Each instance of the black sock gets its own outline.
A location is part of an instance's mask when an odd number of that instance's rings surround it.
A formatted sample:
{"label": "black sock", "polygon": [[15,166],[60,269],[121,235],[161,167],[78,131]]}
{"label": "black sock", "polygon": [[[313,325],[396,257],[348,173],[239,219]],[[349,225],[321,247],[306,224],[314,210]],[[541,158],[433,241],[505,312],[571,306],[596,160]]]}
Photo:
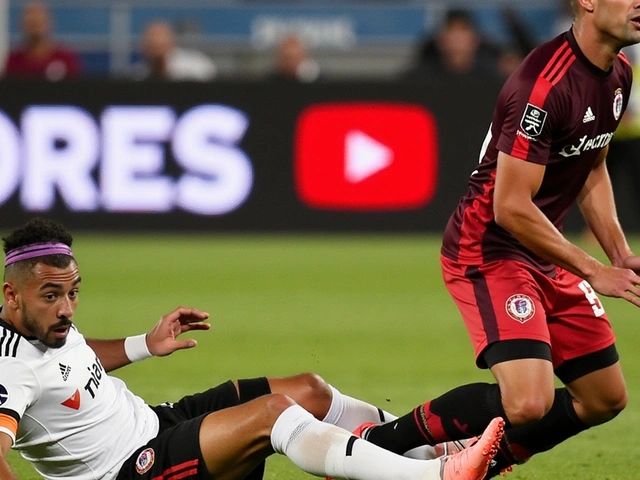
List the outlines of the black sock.
{"label": "black sock", "polygon": [[555,397],[551,408],[547,414],[541,419],[526,425],[519,426],[506,430],[498,454],[495,458],[497,464],[494,468],[498,471],[511,465],[524,462],[534,454],[549,450],[565,440],[589,428],[578,416],[573,405],[572,397],[565,388],[555,389]]}
{"label": "black sock", "polygon": [[394,421],[371,429],[366,436],[367,440],[381,447],[401,455],[411,449],[426,444],[433,445],[447,441],[463,439],[481,435],[492,419],[499,416],[503,417],[507,423],[504,428],[509,426],[501,401],[500,391],[497,384],[476,383],[458,387],[433,400],[422,405]]}

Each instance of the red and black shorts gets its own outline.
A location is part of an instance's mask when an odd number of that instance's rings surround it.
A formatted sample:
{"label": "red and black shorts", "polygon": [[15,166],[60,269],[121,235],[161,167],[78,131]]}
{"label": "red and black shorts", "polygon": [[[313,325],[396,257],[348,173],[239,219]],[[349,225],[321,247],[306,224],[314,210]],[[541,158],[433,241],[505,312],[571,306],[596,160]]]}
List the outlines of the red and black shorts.
{"label": "red and black shorts", "polygon": [[[199,434],[202,421],[209,413],[231,407],[269,393],[270,389],[266,377],[247,380],[239,380],[240,399],[233,383],[230,381],[201,393],[185,397],[176,403],[168,403],[152,407],[159,419],[160,426],[158,435],[131,455],[121,467],[117,480],[149,480],[210,479],[201,451],[199,440]],[[262,477],[262,471],[258,472],[252,478]]]}
{"label": "red and black shorts", "polygon": [[602,352],[597,362],[610,364],[617,361],[614,333],[600,300],[588,282],[565,270],[558,268],[554,279],[524,263],[511,260],[500,260],[477,266],[461,265],[445,257],[440,257],[445,284],[461,313],[473,344],[478,366],[482,368],[488,367],[483,355],[487,347],[498,342],[517,340],[531,340],[549,345],[551,349],[551,359],[556,373],[573,360],[587,358]]}

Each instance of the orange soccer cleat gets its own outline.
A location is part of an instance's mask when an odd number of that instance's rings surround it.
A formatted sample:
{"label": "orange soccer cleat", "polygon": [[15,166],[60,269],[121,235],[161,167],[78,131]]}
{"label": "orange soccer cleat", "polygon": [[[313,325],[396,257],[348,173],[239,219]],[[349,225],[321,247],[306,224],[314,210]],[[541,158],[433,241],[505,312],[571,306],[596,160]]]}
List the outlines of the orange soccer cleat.
{"label": "orange soccer cleat", "polygon": [[481,480],[485,478],[491,461],[497,452],[500,441],[504,433],[504,427],[505,423],[502,418],[498,417],[493,419],[487,427],[482,435],[474,444],[463,450],[453,455],[443,458],[442,480]]}

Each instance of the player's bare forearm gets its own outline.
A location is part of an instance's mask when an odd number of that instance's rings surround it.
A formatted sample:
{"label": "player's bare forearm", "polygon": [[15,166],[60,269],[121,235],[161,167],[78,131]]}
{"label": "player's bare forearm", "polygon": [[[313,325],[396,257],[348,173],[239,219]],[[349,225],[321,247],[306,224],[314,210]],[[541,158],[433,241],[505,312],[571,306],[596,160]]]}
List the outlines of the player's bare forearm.
{"label": "player's bare forearm", "polygon": [[0,433],[0,479],[5,480],[18,480],[18,478],[11,470],[6,460],[6,456],[11,448],[12,442],[11,438],[7,435],[3,433]]}
{"label": "player's bare forearm", "polygon": [[[637,260],[640,268],[640,257],[630,256],[622,259],[620,265],[606,266],[566,239],[535,204],[533,200],[541,184],[546,167],[519,160],[506,154],[501,153],[498,158],[498,166],[494,194],[494,216],[496,223],[508,231],[526,247],[542,258],[587,280],[596,292],[608,296],[622,298],[640,307],[640,277],[631,270],[636,270],[630,262]],[[621,235],[621,231],[611,224],[607,230],[609,237],[602,239],[612,255],[623,255],[625,242],[615,236]],[[596,172],[591,180],[593,182],[585,192],[584,205],[595,204],[598,189],[603,189],[602,178],[598,179],[602,172]],[[605,212],[607,207],[594,207],[590,210],[586,207],[592,221]]]}
{"label": "player's bare forearm", "polygon": [[513,204],[501,209],[500,215],[496,217],[496,222],[508,231],[527,248],[545,260],[569,271],[583,278],[588,278],[596,274],[602,264],[586,252],[565,238],[538,208],[533,202],[529,201],[528,204]]}
{"label": "player's bare forearm", "polygon": [[584,278],[589,278],[598,271],[602,264],[583,250],[566,239],[534,203],[533,199],[538,191],[545,173],[545,166],[526,162],[501,152],[498,158],[494,195],[494,214],[496,223],[509,232],[527,248],[545,260]]}
{"label": "player's bare forearm", "polygon": [[87,344],[93,349],[105,370],[109,372],[131,363],[125,352],[123,339],[104,340],[100,339],[86,339]]}
{"label": "player's bare forearm", "polygon": [[622,267],[625,259],[633,255],[618,220],[612,186],[604,161],[598,164],[592,171],[578,199],[578,203],[583,216],[589,227],[592,231],[613,265]]}

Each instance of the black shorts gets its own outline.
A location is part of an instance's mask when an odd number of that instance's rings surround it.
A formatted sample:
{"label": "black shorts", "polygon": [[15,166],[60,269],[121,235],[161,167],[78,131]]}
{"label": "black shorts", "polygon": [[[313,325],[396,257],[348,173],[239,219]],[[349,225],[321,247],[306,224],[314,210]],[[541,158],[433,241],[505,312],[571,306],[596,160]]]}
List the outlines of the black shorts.
{"label": "black shorts", "polygon": [[234,384],[230,381],[201,393],[185,397],[176,403],[166,403],[152,408],[159,418],[160,425],[158,435],[131,455],[122,466],[116,480],[150,480],[209,479],[210,477],[203,459],[199,442],[199,431],[203,420],[209,413],[234,406],[270,392],[266,377],[249,380],[240,380],[241,399],[239,399]]}

